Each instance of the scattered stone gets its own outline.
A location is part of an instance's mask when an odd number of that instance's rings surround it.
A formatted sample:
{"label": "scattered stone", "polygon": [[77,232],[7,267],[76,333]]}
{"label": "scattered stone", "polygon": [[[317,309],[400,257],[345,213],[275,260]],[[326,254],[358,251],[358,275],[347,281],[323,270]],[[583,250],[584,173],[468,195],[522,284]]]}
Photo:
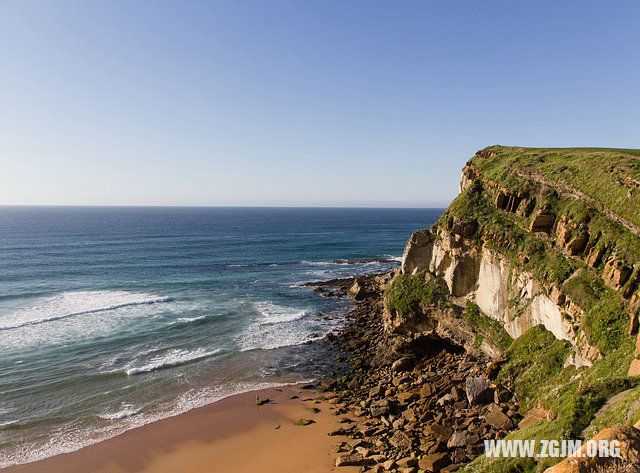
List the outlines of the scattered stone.
{"label": "scattered stone", "polygon": [[314,423],[316,422],[310,419],[305,419],[301,418],[295,422],[295,425],[300,426],[306,426]]}
{"label": "scattered stone", "polygon": [[353,453],[351,454],[346,454],[338,456],[335,462],[336,467],[353,466],[360,466],[366,463],[365,462],[362,454],[358,453]]}

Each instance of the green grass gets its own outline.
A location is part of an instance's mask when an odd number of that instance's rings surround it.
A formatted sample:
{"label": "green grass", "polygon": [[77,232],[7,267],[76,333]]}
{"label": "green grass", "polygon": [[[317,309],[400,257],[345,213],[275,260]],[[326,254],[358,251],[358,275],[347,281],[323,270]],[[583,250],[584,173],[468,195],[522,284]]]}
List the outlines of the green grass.
{"label": "green grass", "polygon": [[[526,428],[511,432],[506,439],[556,440],[581,438],[582,431],[592,424],[596,426],[594,419],[596,413],[612,396],[629,389],[638,390],[639,380],[627,377],[626,373],[633,356],[630,344],[624,345],[597,362],[590,368],[562,367],[569,353],[568,342],[557,340],[541,326],[532,328],[514,342],[507,352],[507,361],[498,375],[498,382],[511,387],[519,397],[521,413],[525,414],[530,408],[541,407],[554,413],[556,418],[550,421],[544,420]],[[479,473],[526,472],[542,471],[561,459],[540,459],[540,464],[533,464],[530,459],[508,458],[490,459],[479,457],[461,471]],[[624,406],[617,405],[616,411],[599,418],[597,428],[609,427],[619,423]]]}
{"label": "green grass", "polygon": [[586,335],[590,343],[595,346],[604,354],[612,352],[620,346],[629,342],[631,338],[628,333],[629,315],[619,294],[604,285],[603,281],[590,270],[585,269],[570,279],[563,287],[564,292],[583,309],[587,314],[581,322]]}
{"label": "green grass", "polygon": [[616,349],[629,338],[628,333],[629,315],[626,309],[615,299],[607,299],[605,298],[589,311],[582,322],[582,326],[590,343],[596,346],[605,355]]}
{"label": "green grass", "polygon": [[422,306],[426,306],[435,305],[444,298],[448,293],[447,287],[439,280],[433,277],[427,277],[426,273],[423,272],[416,275],[403,274],[395,277],[391,285],[387,290],[385,294],[387,302],[388,308],[400,315],[409,315],[419,313]]}
{"label": "green grass", "polygon": [[518,179],[514,171],[534,172],[552,181],[565,183],[589,197],[595,199],[624,218],[640,226],[640,199],[630,199],[628,195],[629,187],[620,181],[625,178],[640,181],[640,150],[607,148],[529,148],[498,146],[492,146],[485,149],[495,154],[489,158],[474,158],[474,163],[486,176],[508,184]]}
{"label": "green grass", "polygon": [[[630,409],[632,404],[640,398],[640,388],[635,388],[627,391],[617,401],[606,406],[590,424],[585,431],[585,438],[591,438],[601,430],[608,427],[625,423],[627,414]],[[629,424],[634,425],[630,421]]]}
{"label": "green grass", "polygon": [[513,339],[506,331],[499,322],[481,313],[477,305],[469,301],[466,306],[463,314],[467,322],[474,328],[479,331],[474,342],[474,347],[479,349],[485,337],[488,338],[504,352],[511,346]]}
{"label": "green grass", "polygon": [[524,335],[513,341],[506,353],[508,361],[501,370],[498,376],[498,381],[502,384],[511,385],[519,396],[522,410],[526,411],[535,406],[535,402],[540,396],[542,387],[546,381],[560,373],[570,351],[570,342],[558,340],[541,325],[529,329]]}

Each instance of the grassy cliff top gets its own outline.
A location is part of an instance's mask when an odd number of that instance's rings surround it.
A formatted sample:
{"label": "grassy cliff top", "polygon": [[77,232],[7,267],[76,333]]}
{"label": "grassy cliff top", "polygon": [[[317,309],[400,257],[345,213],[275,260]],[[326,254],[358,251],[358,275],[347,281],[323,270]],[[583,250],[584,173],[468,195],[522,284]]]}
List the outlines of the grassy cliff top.
{"label": "grassy cliff top", "polygon": [[592,199],[603,207],[635,225],[640,225],[640,149],[592,148],[531,148],[500,146],[493,146],[483,149],[469,161],[486,177],[516,191],[528,191],[533,186],[545,185],[558,191]]}

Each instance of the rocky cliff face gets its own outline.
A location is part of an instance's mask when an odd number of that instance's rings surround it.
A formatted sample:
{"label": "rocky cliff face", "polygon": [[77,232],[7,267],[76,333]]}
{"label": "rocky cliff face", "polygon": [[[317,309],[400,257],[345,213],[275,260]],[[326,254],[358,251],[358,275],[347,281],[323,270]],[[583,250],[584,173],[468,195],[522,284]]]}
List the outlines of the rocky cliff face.
{"label": "rocky cliff face", "polygon": [[[625,425],[606,432],[630,433],[636,443],[640,435],[640,344],[639,329],[640,293],[640,151],[605,149],[532,149],[494,146],[477,152],[463,168],[459,194],[434,226],[414,232],[405,248],[401,269],[387,285],[384,303],[383,325],[387,331],[407,338],[440,337],[464,346],[468,352],[487,355],[501,366],[492,380],[517,398],[523,418],[515,438],[536,439],[576,439],[604,428]],[[559,460],[491,460],[480,457],[464,470],[469,472],[542,471]],[[583,467],[566,460],[553,471],[587,471]],[[446,285],[446,297],[433,299],[434,280]],[[532,415],[544,411],[544,419]]]}
{"label": "rocky cliff face", "polygon": [[[567,167],[567,160],[556,151],[532,150],[493,147],[479,152],[463,167],[460,194],[439,222],[430,229],[416,231],[407,243],[402,262],[402,273],[415,274],[425,270],[445,280],[454,302],[460,305],[471,300],[488,316],[500,322],[512,338],[518,338],[530,328],[541,324],[557,338],[572,342],[573,354],[569,362],[578,366],[589,366],[609,348],[588,323],[587,313],[604,300],[615,299],[627,320],[617,321],[616,331],[637,331],[637,313],[640,308],[638,289],[640,270],[635,252],[640,246],[634,223],[578,188],[572,188],[562,177],[555,181],[547,176],[549,166]],[[611,162],[602,162],[602,157],[576,152],[576,166],[598,159],[599,165],[611,168]],[[637,160],[634,174],[621,179],[619,172],[613,174],[612,186],[625,188],[627,182],[636,182]],[[640,200],[635,190],[628,190],[629,199]],[[621,160],[613,153],[607,160],[617,163]],[[515,161],[519,165],[506,167],[506,161]],[[589,169],[584,169],[588,179]]]}

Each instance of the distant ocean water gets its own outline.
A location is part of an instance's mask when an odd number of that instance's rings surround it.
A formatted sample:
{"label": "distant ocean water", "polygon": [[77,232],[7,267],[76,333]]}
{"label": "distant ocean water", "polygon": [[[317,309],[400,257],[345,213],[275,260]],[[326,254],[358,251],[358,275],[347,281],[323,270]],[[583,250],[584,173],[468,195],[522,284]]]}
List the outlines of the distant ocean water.
{"label": "distant ocean water", "polygon": [[[388,270],[399,260],[406,240],[415,229],[431,226],[443,211],[439,209],[162,208],[0,207],[0,467],[36,460],[103,440],[129,429],[248,390],[310,379],[331,368],[331,361],[317,344],[305,344],[340,326],[348,301],[323,298],[300,283]],[[331,261],[377,257],[388,258],[391,262],[335,263]]]}

